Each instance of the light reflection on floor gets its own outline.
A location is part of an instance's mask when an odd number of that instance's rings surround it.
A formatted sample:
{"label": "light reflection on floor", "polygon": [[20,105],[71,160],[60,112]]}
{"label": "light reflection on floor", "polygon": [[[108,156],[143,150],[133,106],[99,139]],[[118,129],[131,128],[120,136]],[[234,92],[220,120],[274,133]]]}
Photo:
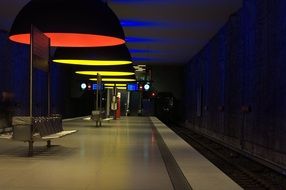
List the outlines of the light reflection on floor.
{"label": "light reflection on floor", "polygon": [[125,190],[144,189],[148,190],[157,189],[173,189],[165,167],[152,132],[152,125],[149,118],[139,117],[124,117],[119,120],[112,120],[103,122],[103,127],[95,127],[95,123],[87,118],[64,122],[64,129],[79,129],[78,133],[51,142],[54,146],[50,149],[46,149],[44,141],[35,143],[35,156],[31,158],[26,157],[27,147],[26,143],[7,140],[0,140],[0,189],[58,189],[67,189],[71,190],[88,189],[120,189]]}

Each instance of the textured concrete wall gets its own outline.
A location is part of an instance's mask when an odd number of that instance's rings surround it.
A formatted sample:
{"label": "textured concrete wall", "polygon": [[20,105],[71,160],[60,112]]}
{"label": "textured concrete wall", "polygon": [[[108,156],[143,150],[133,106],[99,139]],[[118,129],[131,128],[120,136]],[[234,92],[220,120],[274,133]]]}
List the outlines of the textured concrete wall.
{"label": "textured concrete wall", "polygon": [[230,17],[228,22],[225,25],[218,33],[187,65],[185,71],[186,79],[186,95],[187,105],[186,109],[187,121],[187,125],[192,128],[232,145],[245,151],[286,168],[286,63],[286,1],[280,0],[245,0],[243,8],[238,12]]}

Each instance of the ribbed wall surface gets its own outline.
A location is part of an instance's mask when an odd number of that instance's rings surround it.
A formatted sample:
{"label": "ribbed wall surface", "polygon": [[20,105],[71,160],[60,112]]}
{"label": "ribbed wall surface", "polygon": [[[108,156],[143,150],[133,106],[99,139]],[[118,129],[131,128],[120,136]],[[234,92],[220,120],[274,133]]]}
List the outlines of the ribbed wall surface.
{"label": "ribbed wall surface", "polygon": [[[245,0],[243,8],[229,19],[223,28],[213,38],[186,66],[186,98],[187,102],[186,111],[188,126],[223,141],[228,144],[231,144],[250,153],[286,167],[286,82],[286,2],[281,0],[267,1],[269,0]],[[197,107],[201,105],[202,113],[200,117]],[[247,110],[248,107],[252,111],[244,113],[241,109]]]}

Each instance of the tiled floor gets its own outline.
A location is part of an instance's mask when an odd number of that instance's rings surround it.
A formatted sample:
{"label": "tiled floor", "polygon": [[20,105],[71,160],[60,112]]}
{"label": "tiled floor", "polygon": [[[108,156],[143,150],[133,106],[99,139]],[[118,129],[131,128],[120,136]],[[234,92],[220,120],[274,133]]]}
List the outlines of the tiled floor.
{"label": "tiled floor", "polygon": [[95,122],[81,118],[65,121],[64,126],[65,130],[78,129],[77,133],[52,141],[53,147],[47,150],[45,142],[35,142],[34,157],[27,157],[27,144],[10,140],[0,139],[0,190],[166,190],[175,188],[180,190],[185,189],[214,190],[232,190],[241,188],[188,144],[179,137],[165,125],[155,117],[123,117],[119,120],[113,120],[104,122],[102,127],[95,127]]}
{"label": "tiled floor", "polygon": [[103,190],[154,190],[164,190],[173,189],[170,179],[159,151],[149,118],[138,117],[129,117],[128,119],[124,118],[120,120],[112,121],[104,123],[102,127],[98,128],[94,127],[94,122],[80,119],[64,122],[64,129],[78,129],[79,132],[51,142],[54,146],[49,150],[45,147],[45,143],[39,142],[35,143],[35,150],[34,157],[26,157],[27,149],[27,143],[4,140],[0,140],[0,190],[22,190],[26,189],[33,190],[49,190],[53,189],[58,190],[92,190],[96,189]]}

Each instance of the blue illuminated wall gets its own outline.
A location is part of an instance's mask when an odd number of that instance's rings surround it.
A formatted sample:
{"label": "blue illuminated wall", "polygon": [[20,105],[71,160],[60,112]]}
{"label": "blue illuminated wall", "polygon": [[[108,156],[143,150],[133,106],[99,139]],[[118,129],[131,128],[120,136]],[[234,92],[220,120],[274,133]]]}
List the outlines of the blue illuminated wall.
{"label": "blue illuminated wall", "polygon": [[28,78],[28,62],[29,50],[26,46],[20,45],[15,45],[8,40],[7,32],[1,30],[0,35],[0,92],[12,92],[15,96],[12,101],[14,108],[14,110],[17,115],[23,115],[21,114],[27,115],[29,111],[28,108],[29,102],[28,91],[29,93],[28,87],[29,83]]}
{"label": "blue illuminated wall", "polygon": [[[10,92],[14,94],[12,104],[15,115],[29,115],[29,46],[16,44],[8,40],[8,34],[4,31],[0,31],[0,94],[3,92]],[[51,95],[52,112],[66,115],[65,105],[66,101],[69,97],[69,79],[66,71],[61,65],[57,65],[53,64],[51,67],[51,89],[52,97]],[[34,87],[33,94],[34,98],[33,105],[34,115],[47,115],[47,74],[41,71],[34,69],[34,80],[33,78]]]}
{"label": "blue illuminated wall", "polygon": [[[221,29],[197,55],[186,65],[185,73],[186,79],[186,114],[187,126],[193,129],[217,139],[251,154],[280,165],[286,167],[286,66],[286,1],[278,0],[269,1],[267,0],[244,0],[244,4],[241,10],[229,18],[229,20]],[[201,113],[197,112],[201,109]]]}

